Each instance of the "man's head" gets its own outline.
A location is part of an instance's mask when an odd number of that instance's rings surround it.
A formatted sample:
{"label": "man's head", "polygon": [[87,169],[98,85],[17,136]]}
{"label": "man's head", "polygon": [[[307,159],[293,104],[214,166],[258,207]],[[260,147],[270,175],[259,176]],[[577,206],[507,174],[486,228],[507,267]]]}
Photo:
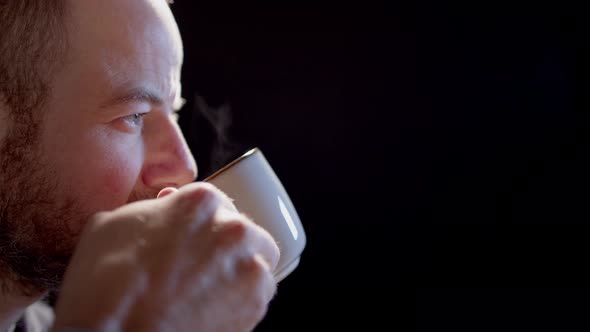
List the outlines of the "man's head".
{"label": "man's head", "polygon": [[165,0],[61,0],[41,0],[19,1],[0,1],[0,30],[5,31],[0,38],[0,174],[0,279],[9,280],[18,287],[33,292],[57,287],[84,223],[94,212],[113,209],[135,199],[153,198],[165,186],[180,186],[194,180],[197,167],[175,120],[174,109],[180,100],[180,71],[182,63],[182,45],[176,24]]}

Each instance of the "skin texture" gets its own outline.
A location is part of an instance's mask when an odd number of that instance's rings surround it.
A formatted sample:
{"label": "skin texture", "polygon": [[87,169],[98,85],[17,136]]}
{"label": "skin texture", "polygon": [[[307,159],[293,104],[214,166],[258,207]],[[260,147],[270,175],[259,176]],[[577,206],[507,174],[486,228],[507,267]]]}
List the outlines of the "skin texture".
{"label": "skin texture", "polygon": [[[251,331],[266,313],[267,305],[275,293],[276,286],[271,272],[279,260],[278,249],[269,235],[236,211],[229,199],[213,186],[203,183],[193,183],[158,200],[142,201],[127,205],[117,210],[96,215],[86,229],[66,276],[57,310],[56,332],[60,326],[82,327],[102,331]],[[80,302],[80,298],[84,299],[84,306]]]}
{"label": "skin texture", "polygon": [[51,78],[51,92],[44,109],[37,141],[20,159],[9,157],[16,143],[5,143],[2,156],[10,160],[1,162],[10,170],[2,174],[3,186],[2,201],[8,210],[6,218],[12,243],[16,243],[12,257],[31,257],[30,261],[18,260],[12,264],[21,277],[18,281],[30,292],[57,287],[82,228],[94,212],[111,210],[128,202],[155,197],[159,190],[167,186],[179,187],[192,181],[197,173],[195,162],[175,120],[174,107],[180,99],[180,73],[182,61],[182,45],[179,33],[167,3],[160,0],[127,0],[123,1],[68,1],[69,14],[67,25],[69,50],[63,68]]}
{"label": "skin texture", "polygon": [[[152,331],[168,330],[249,331],[263,318],[276,286],[271,273],[278,261],[278,249],[270,235],[239,213],[225,195],[209,184],[191,183],[196,178],[196,164],[176,122],[174,110],[180,99],[180,73],[182,62],[182,45],[180,35],[167,3],[161,0],[68,1],[68,54],[63,67],[51,80],[51,93],[43,114],[37,146],[31,147],[18,158],[10,160],[10,154],[1,155],[3,190],[0,201],[5,207],[6,227],[14,257],[34,257],[16,262],[3,275],[5,287],[3,299],[11,318],[49,288],[62,286],[56,312],[56,331],[61,325],[101,330]],[[10,151],[9,124],[4,120],[0,126],[4,151]]]}

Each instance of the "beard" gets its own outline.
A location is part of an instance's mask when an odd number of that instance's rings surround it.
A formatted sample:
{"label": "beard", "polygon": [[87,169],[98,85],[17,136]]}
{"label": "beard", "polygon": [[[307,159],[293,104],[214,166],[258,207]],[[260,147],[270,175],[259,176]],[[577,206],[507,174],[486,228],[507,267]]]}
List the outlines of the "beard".
{"label": "beard", "polygon": [[80,224],[87,216],[81,215],[74,199],[63,196],[60,198],[57,178],[44,162],[41,155],[35,148],[39,126],[17,122],[11,129],[0,145],[0,282],[3,292],[19,292],[24,295],[31,296],[49,290],[54,290],[59,287],[79,235],[81,229],[71,226]]}
{"label": "beard", "polygon": [[[70,191],[60,185],[61,174],[44,161],[43,154],[37,147],[39,126],[31,125],[32,121],[22,123],[17,121],[4,139],[0,141],[0,291],[7,293],[18,293],[25,296],[37,296],[47,291],[54,292],[58,291],[69,262],[84,226],[94,212],[85,211]],[[132,192],[129,197],[129,201],[133,201],[155,197],[153,192]]]}

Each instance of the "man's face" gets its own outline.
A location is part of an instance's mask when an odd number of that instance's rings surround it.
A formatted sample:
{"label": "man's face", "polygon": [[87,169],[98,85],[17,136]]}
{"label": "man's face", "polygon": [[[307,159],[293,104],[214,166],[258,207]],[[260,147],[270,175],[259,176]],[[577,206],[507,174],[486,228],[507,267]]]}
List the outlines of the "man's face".
{"label": "man's face", "polygon": [[33,147],[29,158],[13,163],[21,175],[0,181],[8,183],[14,194],[1,198],[8,207],[7,219],[12,238],[25,253],[36,258],[29,264],[35,272],[19,267],[20,274],[33,273],[22,277],[35,284],[37,275],[60,274],[82,228],[90,215],[101,210],[111,210],[133,200],[155,197],[158,191],[167,186],[177,187],[192,181],[196,176],[196,165],[176,122],[174,109],[180,101],[180,73],[182,61],[182,45],[176,24],[165,0],[110,0],[102,1],[69,1],[68,34],[68,56],[64,65],[50,82],[52,90],[41,123],[38,146]]}

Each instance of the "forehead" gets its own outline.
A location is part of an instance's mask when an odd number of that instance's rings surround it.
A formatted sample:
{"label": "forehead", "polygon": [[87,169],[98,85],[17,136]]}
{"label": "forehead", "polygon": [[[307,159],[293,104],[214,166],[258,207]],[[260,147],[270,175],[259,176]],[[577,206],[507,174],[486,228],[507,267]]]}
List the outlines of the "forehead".
{"label": "forehead", "polygon": [[70,2],[69,47],[74,61],[85,61],[101,66],[104,70],[121,75],[125,68],[135,72],[145,69],[152,72],[165,71],[169,68],[180,68],[182,61],[182,44],[176,23],[165,0],[76,0]]}

